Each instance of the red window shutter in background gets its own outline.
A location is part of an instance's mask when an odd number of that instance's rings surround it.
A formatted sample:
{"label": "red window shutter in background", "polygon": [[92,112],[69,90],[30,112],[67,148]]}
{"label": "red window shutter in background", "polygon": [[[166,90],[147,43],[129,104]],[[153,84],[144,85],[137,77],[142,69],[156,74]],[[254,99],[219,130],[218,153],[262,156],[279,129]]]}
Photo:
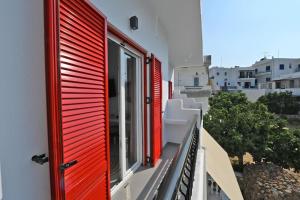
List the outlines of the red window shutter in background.
{"label": "red window shutter in background", "polygon": [[[60,183],[52,177],[52,188],[55,198],[61,198],[56,194],[61,193],[65,200],[81,199],[110,199],[109,151],[108,118],[108,79],[107,56],[107,25],[106,18],[87,2],[82,0],[59,0],[55,10],[55,4],[47,2],[48,8],[57,11],[52,17],[58,17],[57,36],[57,42],[50,40],[50,43],[55,44],[58,51],[56,55],[58,64],[57,80],[51,79],[49,84],[56,88],[58,92],[58,97],[50,97],[50,104],[54,102],[58,104],[59,109],[52,112],[58,112],[57,116],[49,115],[52,117],[61,118],[56,122],[60,124],[60,130],[56,132],[50,128],[51,133],[50,137],[56,134],[61,138],[59,143],[50,143],[51,151],[55,151],[62,150],[56,154],[61,156],[61,164],[52,161],[52,174],[57,174],[61,173]],[[51,19],[48,19],[50,29],[48,30],[51,34]],[[49,56],[48,61],[54,59]],[[51,16],[51,10],[47,13]],[[62,145],[60,149],[58,145]]]}
{"label": "red window shutter in background", "polygon": [[162,153],[162,81],[161,62],[153,55],[152,54],[151,71],[151,95],[152,99],[151,110],[151,132],[152,154],[152,164],[155,165],[157,161],[160,157]]}
{"label": "red window shutter in background", "polygon": [[169,89],[168,99],[172,99],[172,95],[173,87],[172,81],[169,81],[168,84],[168,91]]}

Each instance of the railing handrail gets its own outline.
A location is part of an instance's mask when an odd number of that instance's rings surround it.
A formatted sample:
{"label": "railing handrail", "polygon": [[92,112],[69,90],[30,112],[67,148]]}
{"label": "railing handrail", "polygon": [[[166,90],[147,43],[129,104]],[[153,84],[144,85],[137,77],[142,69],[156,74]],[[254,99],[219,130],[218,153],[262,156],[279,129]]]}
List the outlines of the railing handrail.
{"label": "railing handrail", "polygon": [[[178,173],[178,169],[182,169],[188,152],[186,147],[189,147],[191,143],[193,134],[194,132],[197,128],[197,119],[196,115],[193,119],[190,127],[186,133],[182,143],[181,143],[175,156],[163,180],[158,188],[157,193],[155,199],[164,199],[169,196],[170,197],[172,197],[175,190],[176,189],[177,181],[175,185],[174,184],[174,180],[176,180],[178,180],[181,174],[182,173]],[[200,121],[201,119],[202,121],[202,115],[201,117]]]}

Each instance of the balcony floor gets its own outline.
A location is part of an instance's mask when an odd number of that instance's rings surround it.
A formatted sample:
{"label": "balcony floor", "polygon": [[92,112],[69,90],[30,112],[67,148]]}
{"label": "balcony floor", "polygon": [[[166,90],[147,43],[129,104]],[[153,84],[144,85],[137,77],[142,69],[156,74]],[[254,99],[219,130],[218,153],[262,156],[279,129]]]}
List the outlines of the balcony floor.
{"label": "balcony floor", "polygon": [[139,199],[141,200],[152,199],[153,196],[163,177],[171,163],[179,148],[179,144],[171,143],[167,143],[163,150],[163,154],[158,162],[155,167],[141,166],[134,173],[123,185],[112,197],[113,200]]}

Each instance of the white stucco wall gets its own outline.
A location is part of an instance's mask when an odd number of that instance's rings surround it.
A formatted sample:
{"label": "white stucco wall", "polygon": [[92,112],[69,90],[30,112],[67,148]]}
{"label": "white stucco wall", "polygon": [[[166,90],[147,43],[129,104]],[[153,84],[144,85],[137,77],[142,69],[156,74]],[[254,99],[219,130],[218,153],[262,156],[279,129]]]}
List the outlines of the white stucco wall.
{"label": "white stucco wall", "polygon": [[[275,78],[280,76],[281,75],[293,73],[295,72],[296,68],[298,68],[298,64],[300,64],[300,62],[299,60],[291,59],[274,59],[274,64],[272,74],[272,78]],[[280,64],[284,64],[284,70],[280,70],[279,67]]]}
{"label": "white stucco wall", "polygon": [[250,87],[255,87],[255,78],[241,78],[237,80],[239,81],[237,82],[240,82],[240,87],[244,88],[247,82],[250,83]]}
{"label": "white stucco wall", "polygon": [[[159,18],[155,15],[151,9],[151,5],[146,2],[148,1],[132,0],[90,0],[107,18],[108,22],[115,26],[121,31],[132,39],[149,52],[154,53],[157,58],[162,62],[163,84],[163,110],[165,109],[167,98],[168,100],[168,82],[170,78],[169,67],[167,35],[166,37],[165,31],[159,21]],[[132,16],[137,16],[139,21],[139,26],[138,30],[132,31],[129,26],[129,18]]]}
{"label": "white stucco wall", "polygon": [[3,194],[3,199],[8,200],[31,200],[50,199],[50,189],[49,168],[48,164],[41,166],[32,162],[31,157],[35,154],[48,153],[46,102],[45,72],[44,55],[44,14],[43,1],[39,0],[16,0],[12,1],[2,1],[0,8],[0,22],[1,26],[0,37],[0,42],[1,46],[0,51],[1,68],[0,79],[0,91],[1,95],[0,102],[0,156]]}
{"label": "white stucco wall", "polygon": [[[207,86],[208,84],[208,72],[206,67],[184,67],[180,68],[175,68],[174,74],[175,78],[175,85],[176,87],[185,86],[194,86],[194,78],[197,77],[199,78],[199,86]],[[197,73],[198,75],[195,74]]]}
{"label": "white stucco wall", "polygon": [[293,92],[291,93],[295,96],[300,96],[300,88],[289,88],[285,89],[274,89],[269,92],[279,92],[277,93],[283,92],[287,92],[285,91]]}
{"label": "white stucco wall", "polygon": [[241,92],[245,93],[245,94],[249,101],[254,102],[255,102],[259,99],[258,98],[266,94],[266,90],[264,89],[242,89]]}
{"label": "white stucco wall", "polygon": [[[239,74],[239,68],[237,67],[231,68],[217,67],[213,67],[209,69],[209,77],[210,77],[213,89],[218,89],[221,87],[225,86],[225,82],[227,82],[227,86],[232,86],[237,87],[237,85]],[[225,74],[226,72],[226,76]]]}
{"label": "white stucco wall", "polygon": [[265,75],[261,75],[256,77],[258,84],[267,83],[267,78],[271,78],[272,81],[271,74],[267,74]]}
{"label": "white stucco wall", "polygon": [[[258,83],[265,83],[267,77],[273,79],[277,78],[281,75],[289,74],[294,73],[298,67],[299,63],[300,65],[300,59],[290,58],[274,58],[272,59],[268,59],[259,61],[253,64],[252,67],[257,70],[259,74],[257,76]],[[270,66],[270,68],[271,72],[267,74],[261,74],[260,76],[260,73],[266,72],[266,66]],[[280,64],[284,64],[284,70],[280,70],[279,68]]]}

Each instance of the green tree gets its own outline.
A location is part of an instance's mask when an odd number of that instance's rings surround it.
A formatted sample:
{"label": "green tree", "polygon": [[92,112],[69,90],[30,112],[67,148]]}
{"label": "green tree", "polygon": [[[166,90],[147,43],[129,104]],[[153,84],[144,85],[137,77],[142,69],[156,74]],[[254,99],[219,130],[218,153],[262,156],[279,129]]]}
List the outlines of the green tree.
{"label": "green tree", "polygon": [[298,113],[300,108],[298,103],[295,97],[292,96],[292,92],[282,92],[278,93],[276,92],[274,93],[270,93],[259,98],[258,101],[258,102],[262,103],[267,106],[269,111],[273,113],[280,114],[296,114]]}
{"label": "green tree", "polygon": [[237,93],[221,92],[214,96],[209,98],[209,103],[210,107],[218,109],[225,109],[227,110],[232,107],[238,105],[251,103],[247,100],[247,98],[245,94],[240,92]]}
{"label": "green tree", "polygon": [[270,135],[275,135],[283,130],[285,126],[285,122],[283,120],[276,118],[276,116],[268,111],[266,106],[260,103],[252,103],[247,100],[244,94],[240,93],[224,93],[224,92],[210,98],[210,109],[204,117],[204,126],[227,152],[231,156],[238,156],[240,168],[241,170],[243,163],[243,155],[247,152],[253,155],[254,161],[260,162],[266,155],[266,151],[271,149],[268,147]]}

